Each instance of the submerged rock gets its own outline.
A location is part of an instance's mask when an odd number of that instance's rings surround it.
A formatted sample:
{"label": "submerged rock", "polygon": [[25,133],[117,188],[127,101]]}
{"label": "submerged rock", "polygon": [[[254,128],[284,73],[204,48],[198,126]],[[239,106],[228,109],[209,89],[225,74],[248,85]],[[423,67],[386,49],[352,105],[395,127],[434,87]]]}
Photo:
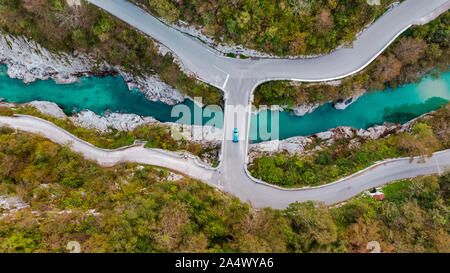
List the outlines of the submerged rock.
{"label": "submerged rock", "polygon": [[[312,113],[315,110],[323,104],[319,103],[308,103],[306,104],[298,105],[291,109],[296,116],[301,116]],[[333,107],[337,110],[343,110],[347,108],[348,106],[357,101],[357,99],[363,95],[365,91],[359,91],[359,94],[349,98],[344,99],[340,99],[334,102],[331,102]]]}
{"label": "submerged rock", "polygon": [[358,98],[362,96],[361,95],[357,95],[352,97],[344,99],[340,99],[334,102],[333,103],[333,107],[337,110],[344,110],[350,105],[357,101]]}
{"label": "submerged rock", "polygon": [[321,105],[318,103],[312,103],[310,104],[306,104],[298,106],[292,109],[294,114],[294,115],[298,116],[302,116],[306,114],[310,114],[311,113]]}

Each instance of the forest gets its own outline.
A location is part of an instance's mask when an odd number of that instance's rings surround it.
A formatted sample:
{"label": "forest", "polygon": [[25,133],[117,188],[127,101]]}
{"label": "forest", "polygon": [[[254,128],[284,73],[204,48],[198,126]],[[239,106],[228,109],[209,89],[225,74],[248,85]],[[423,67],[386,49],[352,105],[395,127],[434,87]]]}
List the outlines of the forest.
{"label": "forest", "polygon": [[[367,242],[379,241],[382,252],[450,252],[449,219],[450,175],[418,177],[389,184],[384,188],[385,200],[379,201],[363,194],[336,206],[310,202],[292,204],[284,210],[253,207],[228,194],[188,177],[175,181],[170,180],[171,171],[163,168],[126,163],[104,168],[63,146],[58,145],[37,135],[0,127],[0,197],[15,197],[29,206],[15,211],[0,206],[0,252],[65,252],[69,241],[79,241],[82,252],[290,252],[300,253],[321,252],[367,252]],[[382,7],[367,5],[365,0],[285,0],[213,0],[207,1],[133,0],[147,6],[150,11],[173,22],[183,20],[201,27],[205,33],[225,42],[238,44],[282,56],[328,52],[342,43],[351,42],[362,27],[381,14],[391,1],[382,0]],[[88,53],[113,65],[119,65],[134,73],[156,73],[166,82],[191,96],[202,96],[205,103],[217,103],[220,99],[220,91],[184,74],[169,55],[161,56],[152,40],[96,8],[86,5],[78,9],[70,8],[63,0],[0,0],[0,28],[2,32],[31,38],[53,52]],[[290,186],[323,184],[365,167],[380,159],[399,156],[428,155],[434,151],[449,148],[448,132],[449,104],[436,111],[432,118],[417,121],[411,131],[363,143],[359,150],[350,149],[344,140],[310,158],[289,158],[284,155],[257,159],[251,173],[275,184]],[[292,88],[288,82],[266,83],[256,92],[255,103],[324,101],[346,96],[355,90],[393,86],[414,80],[435,68],[445,70],[448,66],[448,12],[432,23],[409,30],[365,71],[345,81],[338,87],[304,86]],[[53,120],[26,108],[15,110],[0,106],[0,115],[29,114],[40,116],[100,147],[114,148],[130,144],[138,139],[148,141],[148,146],[202,153],[201,149],[172,140],[163,127],[141,127],[132,132],[113,131],[104,134],[77,127],[65,120]]]}
{"label": "forest", "polygon": [[175,62],[172,54],[160,55],[157,46],[152,39],[134,29],[110,15],[91,5],[68,6],[66,0],[0,0],[0,32],[16,36],[24,36],[33,40],[54,53],[63,52],[71,54],[81,53],[92,56],[100,63],[106,62],[112,66],[121,66],[127,71],[137,76],[145,74],[152,75],[156,74],[165,82],[191,97],[202,97],[204,102],[210,104],[219,104],[221,100],[221,92],[216,88],[198,81],[193,77],[186,75]]}
{"label": "forest", "polygon": [[292,204],[284,210],[256,209],[223,192],[214,189],[201,182],[185,177],[178,181],[168,180],[169,171],[155,167],[125,163],[109,168],[103,168],[62,146],[57,145],[41,137],[0,127],[0,197],[11,196],[26,202],[29,206],[16,211],[0,208],[0,252],[69,252],[66,248],[69,241],[80,242],[82,252],[301,252],[367,252],[367,242],[379,241],[382,252],[450,252],[448,207],[450,175],[439,177],[431,176],[402,181],[388,185],[384,190],[386,198],[380,202],[364,194],[335,207],[327,207],[322,204],[309,202]]}
{"label": "forest", "polygon": [[254,102],[255,106],[264,105],[285,105],[293,107],[307,103],[323,103],[351,97],[366,92],[378,91],[420,81],[425,75],[432,75],[438,77],[440,73],[448,71],[450,64],[450,12],[448,11],[441,16],[422,26],[415,26],[404,33],[365,69],[353,76],[342,79],[339,84],[321,84],[293,83],[289,81],[273,81],[261,84],[255,90]]}
{"label": "forest", "polygon": [[321,147],[319,152],[291,155],[286,152],[269,155],[262,154],[254,159],[249,166],[249,170],[252,175],[266,182],[280,186],[289,187],[315,186],[335,181],[368,167],[378,161],[390,158],[421,156],[423,158],[430,156],[433,152],[450,148],[448,132],[450,117],[450,104],[446,104],[433,113],[429,114],[427,118],[420,118],[414,122],[410,131],[402,132],[395,134],[390,134],[384,138],[364,140],[358,146],[353,143],[354,138],[348,139],[338,139],[330,145],[321,145],[320,140],[316,138],[316,143],[312,143],[305,151],[311,151],[319,146]]}
{"label": "forest", "polygon": [[241,45],[248,48],[280,56],[294,56],[327,53],[343,44],[350,43],[355,39],[355,35],[376,18],[381,15],[394,0],[381,0],[381,5],[369,5],[366,0],[231,0],[211,0],[207,1],[191,0],[129,0],[146,8],[149,12],[170,22],[175,23],[181,20],[198,29],[204,34],[213,38],[217,42],[232,45]]}

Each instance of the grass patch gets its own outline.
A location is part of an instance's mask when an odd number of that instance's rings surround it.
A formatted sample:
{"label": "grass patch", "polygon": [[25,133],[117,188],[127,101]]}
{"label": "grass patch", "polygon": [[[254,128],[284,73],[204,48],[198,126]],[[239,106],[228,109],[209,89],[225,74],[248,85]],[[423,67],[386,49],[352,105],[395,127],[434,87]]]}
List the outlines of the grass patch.
{"label": "grass patch", "polygon": [[408,185],[408,184],[412,181],[408,179],[406,180],[402,180],[397,182],[391,183],[383,187],[383,192],[385,196],[386,199],[393,202],[398,203],[405,199],[405,194],[407,193]]}

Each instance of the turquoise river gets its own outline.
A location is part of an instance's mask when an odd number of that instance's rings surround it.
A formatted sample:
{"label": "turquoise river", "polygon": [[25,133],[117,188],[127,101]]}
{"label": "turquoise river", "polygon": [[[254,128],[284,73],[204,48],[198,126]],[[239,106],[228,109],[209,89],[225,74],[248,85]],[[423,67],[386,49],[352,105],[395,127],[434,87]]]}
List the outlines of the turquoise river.
{"label": "turquoise river", "polygon": [[[295,136],[306,136],[340,126],[348,126],[365,129],[374,125],[380,125],[385,122],[396,123],[404,123],[425,113],[435,110],[450,100],[450,73],[443,73],[437,79],[430,77],[424,78],[417,84],[410,84],[394,89],[389,89],[366,94],[350,105],[344,110],[335,110],[330,102],[318,108],[310,114],[300,117],[296,116],[289,112],[279,112],[279,138],[283,139]],[[271,127],[270,122],[270,111],[258,113],[260,115],[267,115],[268,122],[259,124],[257,115],[252,116],[251,124],[250,139],[254,139],[259,130],[270,131]]]}
{"label": "turquoise river", "polygon": [[[445,73],[436,79],[428,77],[416,84],[409,84],[394,90],[385,90],[364,95],[344,110],[335,110],[331,104],[325,104],[311,113],[301,117],[294,116],[289,112],[279,112],[279,138],[283,139],[294,136],[305,136],[340,126],[351,126],[357,128],[365,128],[386,122],[403,123],[425,113],[436,109],[450,99],[450,73]],[[136,90],[129,91],[121,77],[83,77],[75,84],[57,84],[52,80],[38,81],[25,85],[21,80],[9,78],[6,74],[6,69],[5,65],[0,65],[0,98],[7,102],[24,103],[36,100],[56,102],[68,115],[88,109],[102,116],[106,111],[138,114],[142,116],[152,116],[161,121],[176,121],[180,118],[171,116],[172,106],[147,100],[144,95]],[[254,139],[257,134],[258,128],[271,127],[271,124],[259,124],[258,119],[259,115],[270,115],[270,112],[262,112],[257,115],[252,115],[250,137]],[[188,99],[184,104],[192,110],[196,105]],[[204,118],[202,122],[206,122],[209,118]]]}

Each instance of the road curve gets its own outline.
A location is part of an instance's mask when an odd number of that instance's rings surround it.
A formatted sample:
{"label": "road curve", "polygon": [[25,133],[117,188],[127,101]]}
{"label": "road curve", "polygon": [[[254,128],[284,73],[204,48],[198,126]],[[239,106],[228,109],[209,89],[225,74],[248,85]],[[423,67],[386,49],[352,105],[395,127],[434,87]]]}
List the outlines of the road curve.
{"label": "road curve", "polygon": [[158,149],[149,149],[145,148],[141,145],[134,145],[113,150],[102,149],[80,139],[63,129],[48,121],[35,117],[23,115],[19,115],[15,117],[10,117],[0,116],[0,126],[6,126],[15,129],[41,135],[56,143],[63,145],[69,145],[72,150],[82,154],[87,159],[95,161],[103,166],[112,166],[121,162],[133,162],[158,166],[176,170],[189,176],[205,181],[214,181],[215,171],[214,169],[201,166],[193,157],[184,157],[182,154]]}
{"label": "road curve", "polygon": [[126,0],[87,0],[91,3],[101,8],[152,37],[175,52],[184,65],[198,76],[202,80],[231,93],[240,91],[227,88],[229,82],[241,79],[250,80],[256,84],[269,80],[280,79],[307,81],[324,81],[342,78],[357,72],[365,67],[385,49],[395,38],[412,25],[425,23],[450,8],[450,0],[406,0],[379,18],[359,35],[350,48],[343,48],[336,50],[330,54],[314,58],[294,60],[286,59],[262,59],[258,60],[229,58],[220,55],[194,38],[180,32],[162,23],[157,19]]}
{"label": "road curve", "polygon": [[[205,181],[213,185],[217,182],[218,187],[237,196],[244,201],[248,201],[258,207],[269,206],[282,209],[292,202],[310,200],[322,201],[329,204],[344,200],[366,189],[402,178],[423,174],[436,173],[436,167],[428,161],[424,164],[411,163],[407,160],[401,160],[390,163],[386,167],[380,166],[371,171],[330,186],[296,191],[285,191],[254,182],[247,172],[248,141],[250,117],[251,95],[258,84],[271,80],[323,81],[341,78],[360,71],[372,61],[400,34],[414,24],[423,24],[449,9],[450,4],[449,0],[406,0],[379,18],[359,35],[350,48],[343,48],[336,50],[330,54],[315,58],[294,60],[280,59],[242,60],[222,56],[196,39],[167,26],[149,14],[125,0],[87,0],[96,5],[165,45],[177,55],[180,61],[200,79],[223,90],[225,94],[224,127],[224,139],[222,145],[221,163],[215,180]],[[433,157],[442,164],[448,164],[448,152]],[[234,127],[240,131],[240,142],[234,144],[231,140]]]}
{"label": "road curve", "polygon": [[[330,204],[345,200],[367,189],[400,179],[440,172],[450,161],[450,150],[434,154],[432,158],[421,164],[404,159],[391,160],[335,183],[320,187],[295,190],[286,190],[255,182],[246,171],[250,115],[251,95],[258,84],[271,80],[326,81],[345,77],[361,70],[377,57],[395,38],[412,25],[425,23],[449,9],[450,0],[406,0],[379,18],[359,35],[350,48],[342,48],[322,57],[295,60],[277,59],[244,60],[224,57],[195,39],[163,24],[157,19],[125,0],[87,0],[155,39],[169,48],[177,55],[180,61],[200,79],[223,90],[225,94],[224,127],[225,136],[223,141],[220,167],[216,171],[201,166],[191,158],[184,159],[177,155],[161,151],[136,147],[110,151],[97,148],[44,121],[29,117],[0,117],[0,124],[22,130],[41,134],[56,142],[63,144],[72,141],[71,148],[104,165],[109,165],[123,161],[130,161],[167,167],[181,172],[224,190],[258,207],[284,208],[292,202],[309,200],[320,201]],[[231,140],[233,128],[240,130],[240,142],[234,144]]]}
{"label": "road curve", "polygon": [[385,160],[365,170],[333,183],[317,187],[288,190],[274,187],[270,185],[255,182],[247,177],[237,183],[230,183],[231,179],[236,178],[232,175],[237,171],[226,174],[230,179],[225,179],[225,185],[220,182],[223,177],[222,169],[215,170],[202,167],[192,158],[182,158],[179,154],[153,149],[148,149],[137,145],[115,150],[100,149],[74,136],[50,122],[34,117],[21,115],[14,117],[8,117],[0,116],[0,125],[23,131],[39,134],[57,143],[64,145],[69,145],[71,149],[82,154],[88,159],[95,161],[104,166],[109,166],[126,161],[160,166],[170,168],[206,182],[210,185],[224,190],[239,197],[242,201],[251,203],[254,207],[269,207],[281,209],[296,201],[302,202],[307,200],[320,201],[326,204],[331,204],[343,201],[365,190],[385,184],[392,181],[423,175],[443,173],[448,167],[450,160],[450,150],[435,153],[431,158],[427,159],[425,163],[418,163],[418,158],[411,162],[409,158]]}

